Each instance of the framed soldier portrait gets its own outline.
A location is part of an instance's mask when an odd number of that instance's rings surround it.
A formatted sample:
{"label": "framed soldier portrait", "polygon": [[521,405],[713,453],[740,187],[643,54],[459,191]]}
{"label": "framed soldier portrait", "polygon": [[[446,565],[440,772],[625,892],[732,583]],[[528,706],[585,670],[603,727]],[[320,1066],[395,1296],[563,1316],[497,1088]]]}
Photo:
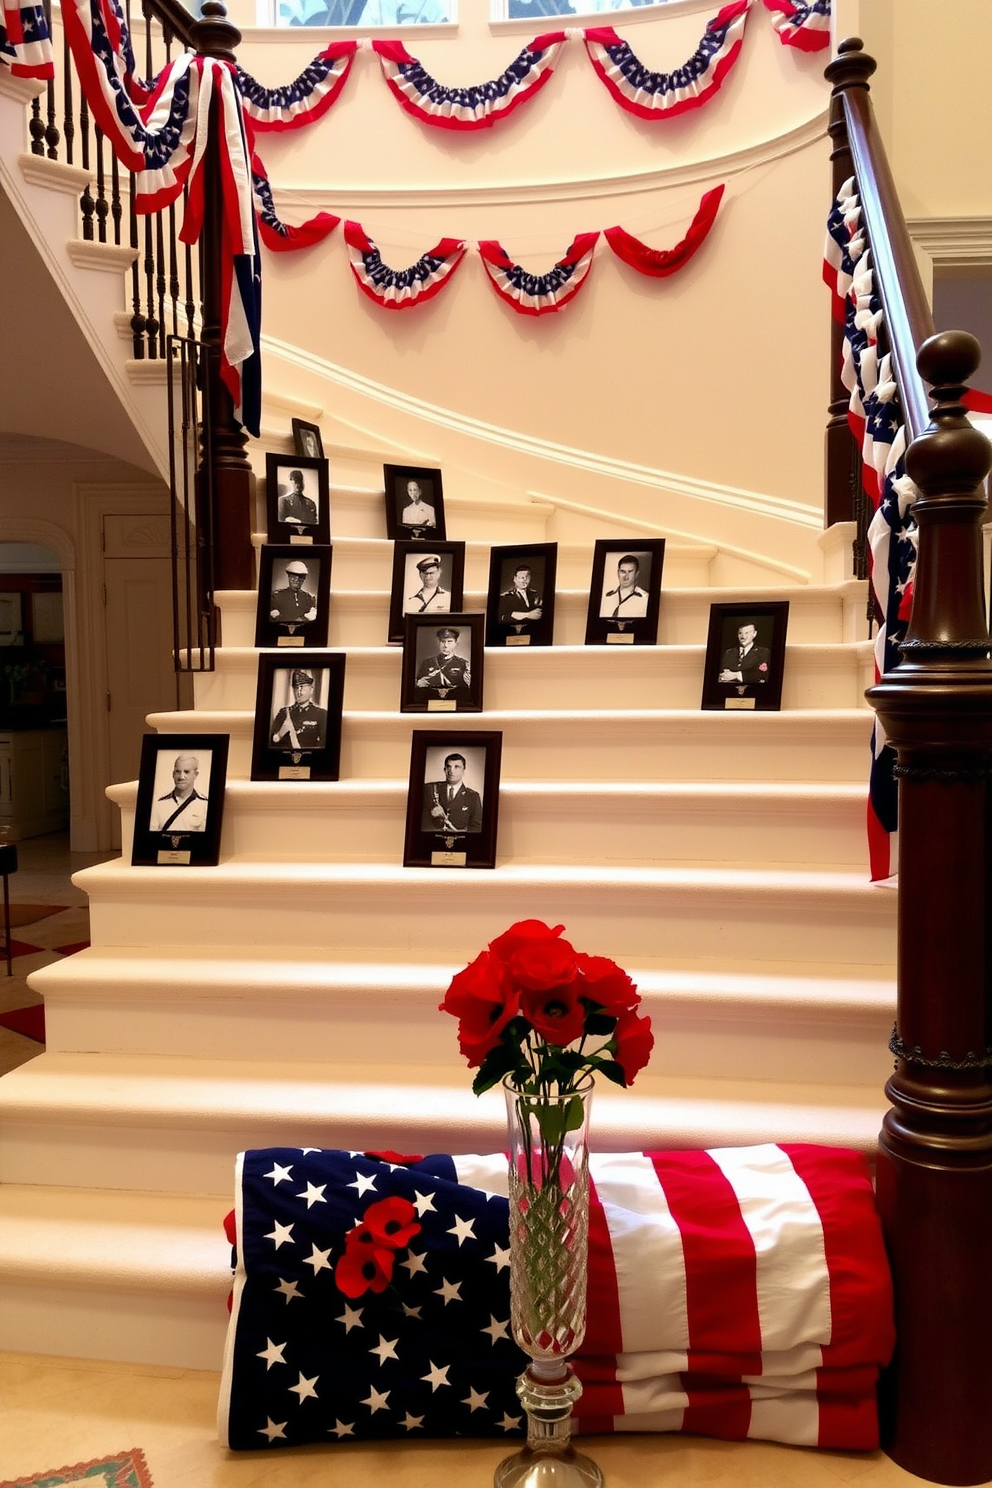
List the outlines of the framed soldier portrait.
{"label": "framed soldier portrait", "polygon": [[554,609],[557,543],[549,542],[491,548],[487,607],[486,646],[547,646],[553,643]]}
{"label": "framed soldier portrait", "polygon": [[325,646],[327,642],[332,547],[328,544],[306,548],[288,545],[266,545],[260,551],[255,636],[255,646],[265,648],[304,648],[310,646]]}
{"label": "framed soldier portrait", "polygon": [[259,655],[251,776],[252,780],[339,780],[342,711],[346,660],[344,652],[305,651],[291,657],[266,652]]}
{"label": "framed soldier portrait", "polygon": [[495,868],[502,733],[498,732],[415,730],[412,736],[411,759],[403,866]]}
{"label": "framed soldier portrait", "polygon": [[229,734],[146,734],[142,741],[131,860],[135,866],[214,866],[218,864],[229,746]]}
{"label": "framed soldier portrait", "polygon": [[407,616],[403,658],[400,709],[404,712],[480,712],[483,706],[484,614],[455,613],[446,617],[429,615]]}
{"label": "framed soldier portrait", "polygon": [[741,601],[711,605],[710,611],[701,707],[705,709],[753,711],[777,711],[781,706],[789,601]]}
{"label": "framed soldier portrait", "polygon": [[294,417],[291,422],[295,453],[299,456],[307,458],[324,458],[324,453],[320,428],[315,424],[304,421]]}
{"label": "framed soldier portrait", "polygon": [[267,535],[269,542],[302,545],[330,542],[330,519],[328,462],[320,456],[285,456],[269,452],[266,456],[266,497]]}
{"label": "framed soldier portrait", "polygon": [[465,554],[465,542],[434,542],[426,548],[420,541],[400,540],[394,544],[390,609],[387,638],[389,642],[403,642],[405,635],[405,620],[408,615],[439,615],[462,610]]}
{"label": "framed soldier portrait", "polygon": [[639,539],[624,541],[610,538],[597,540],[594,549],[586,627],[585,644],[656,645],[657,639],[661,581],[666,539]]}
{"label": "framed soldier portrait", "polygon": [[387,534],[389,538],[431,542],[445,537],[445,525],[441,469],[383,464]]}

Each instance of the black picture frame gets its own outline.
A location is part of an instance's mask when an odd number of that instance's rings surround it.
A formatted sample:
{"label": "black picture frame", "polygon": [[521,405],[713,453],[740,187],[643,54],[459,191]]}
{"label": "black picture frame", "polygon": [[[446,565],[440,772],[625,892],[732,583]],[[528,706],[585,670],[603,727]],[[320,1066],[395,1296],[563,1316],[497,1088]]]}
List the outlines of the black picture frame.
{"label": "black picture frame", "polygon": [[[413,541],[430,542],[444,539],[446,534],[441,470],[437,468],[383,464],[387,536],[394,540],[405,539]],[[424,521],[407,520],[412,507],[430,508],[432,521],[423,510]],[[419,489],[415,492],[409,490],[413,484]]]}
{"label": "black picture frame", "polygon": [[[508,646],[549,646],[553,644],[557,542],[544,542],[491,548],[487,606],[486,645],[491,647]],[[526,594],[537,598],[540,602],[531,606],[531,611],[540,610],[531,618],[520,618],[527,612],[513,606],[514,580],[525,570],[531,575]]]}
{"label": "black picture frame", "polygon": [[585,639],[585,645],[656,645],[657,641],[661,585],[665,548],[665,538],[622,540],[610,538],[595,540]]}
{"label": "black picture frame", "polygon": [[305,458],[324,458],[324,453],[321,430],[318,425],[294,417],[291,421],[295,452],[297,456]]}
{"label": "black picture frame", "polygon": [[[324,647],[327,643],[332,546],[328,544],[302,548],[297,545],[263,545],[259,558],[259,578],[254,645],[264,648],[289,648]],[[289,596],[294,588],[314,601],[297,615],[293,612]],[[298,587],[292,584],[291,573],[299,571],[300,565],[305,572]]]}
{"label": "black picture frame", "polygon": [[298,545],[327,544],[330,540],[330,511],[328,462],[322,457],[287,456],[268,452],[266,456],[266,505],[267,537],[269,542]]}
{"label": "black picture frame", "polygon": [[[387,638],[390,643],[405,641],[405,616],[423,614],[442,615],[462,611],[464,599],[465,542],[461,541],[441,541],[430,544],[426,551],[423,542],[405,539],[394,542],[390,607]],[[439,572],[434,593],[423,594],[425,576],[429,580],[433,566],[428,562],[432,557],[437,559]]]}
{"label": "black picture frame", "polygon": [[[341,731],[346,659],[344,652],[306,651],[294,654],[263,653],[259,654],[251,774],[251,780],[279,781],[294,780],[339,780]],[[310,690],[298,676],[311,678]]]}
{"label": "black picture frame", "polygon": [[[502,733],[497,731],[455,731],[428,729],[412,731],[411,758],[403,864],[409,867],[495,868]],[[445,762],[452,755],[460,756],[466,764],[456,783],[461,786],[453,803],[443,802],[441,788],[446,783],[447,769]]]}
{"label": "black picture frame", "polygon": [[145,734],[142,740],[131,861],[133,866],[214,866],[218,865],[230,738],[229,734]]}
{"label": "black picture frame", "polygon": [[[778,711],[781,706],[789,601],[742,601],[715,603],[710,608],[701,708],[706,709],[753,711]],[[739,662],[738,646],[749,639],[748,660],[731,676],[731,662]],[[753,638],[740,634],[748,627],[753,627]]]}
{"label": "black picture frame", "polygon": [[484,637],[485,617],[483,613],[456,613],[450,614],[410,616],[406,618],[400,705],[401,712],[481,712],[483,707]]}

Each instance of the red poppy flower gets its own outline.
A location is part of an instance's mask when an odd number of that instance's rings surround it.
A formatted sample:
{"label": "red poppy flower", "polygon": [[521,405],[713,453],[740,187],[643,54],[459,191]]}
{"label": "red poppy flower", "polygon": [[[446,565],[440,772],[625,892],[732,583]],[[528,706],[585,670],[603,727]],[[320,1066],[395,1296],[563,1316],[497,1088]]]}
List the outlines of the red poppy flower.
{"label": "red poppy flower", "polygon": [[647,1065],[654,1043],[650,1019],[631,1011],[620,1014],[613,1038],[616,1047],[615,1058],[623,1070],[626,1086],[630,1085],[638,1072]]}
{"label": "red poppy flower", "polygon": [[562,925],[551,927],[538,920],[525,920],[516,923],[491,943],[489,949],[496,957],[505,962],[509,960],[515,951],[525,944],[557,939],[565,927]]}
{"label": "red poppy flower", "polygon": [[394,1263],[394,1251],[378,1242],[362,1223],[347,1235],[345,1252],[336,1263],[334,1275],[336,1284],[341,1292],[348,1297],[356,1298],[368,1291],[379,1293],[385,1290],[391,1281]]}
{"label": "red poppy flower", "polygon": [[365,1211],[363,1223],[376,1243],[394,1249],[406,1246],[413,1237],[420,1232],[421,1228],[414,1218],[415,1209],[410,1201],[398,1196],[393,1196],[374,1203]]}
{"label": "red poppy flower", "polygon": [[583,996],[598,1005],[605,1012],[615,1016],[636,1006],[639,1000],[637,989],[628,974],[608,958],[580,953],[576,956],[578,967],[584,978]]}
{"label": "red poppy flower", "polygon": [[576,979],[557,986],[539,990],[527,990],[521,993],[520,1010],[532,1025],[536,1033],[548,1043],[561,1047],[567,1046],[583,1036],[586,1012],[579,1000],[583,984]]}
{"label": "red poppy flower", "polygon": [[511,984],[506,980],[503,968],[498,960],[485,951],[452,979],[440,1008],[459,1018],[458,1038],[461,1052],[471,1067],[478,1066],[499,1041],[503,1030],[518,1011],[518,997]]}

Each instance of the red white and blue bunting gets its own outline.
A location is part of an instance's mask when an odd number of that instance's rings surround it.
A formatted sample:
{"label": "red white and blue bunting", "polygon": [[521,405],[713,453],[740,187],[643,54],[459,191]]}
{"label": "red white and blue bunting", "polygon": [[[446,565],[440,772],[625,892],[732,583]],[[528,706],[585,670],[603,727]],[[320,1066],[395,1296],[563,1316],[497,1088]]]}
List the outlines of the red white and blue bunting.
{"label": "red white and blue bunting", "polygon": [[237,77],[246,111],[258,132],[291,130],[316,122],[330,109],[347,81],[358,47],[357,41],[339,41],[327,46],[292,83],[276,88],[265,87],[239,67]]}
{"label": "red white and blue bunting", "polygon": [[270,184],[262,163],[256,154],[252,160],[252,187],[257,224],[262,243],[273,252],[294,251],[313,246],[327,238],[341,220],[339,216],[322,211],[302,225],[294,227],[283,222],[276,213]]}
{"label": "red white and blue bunting", "polygon": [[384,263],[377,248],[357,222],[345,221],[344,230],[352,271],[362,292],[385,309],[400,310],[425,302],[438,294],[445,286],[461,262],[467,246],[463,239],[443,238],[436,246],[407,268],[397,270]]}
{"label": "red white and blue bunting", "polygon": [[519,313],[531,316],[538,316],[559,311],[574,298],[588,276],[599,232],[577,234],[566,254],[547,273],[536,275],[512,261],[498,242],[493,240],[479,241],[478,250],[493,286],[499,296]]}
{"label": "red white and blue bunting", "polygon": [[772,15],[773,24],[782,43],[810,53],[827,48],[830,43],[831,0],[814,0],[810,3],[803,3],[799,0],[764,0],[765,7]]}
{"label": "red white and blue bunting", "polygon": [[425,123],[452,130],[476,130],[489,127],[535,95],[549,79],[565,37],[564,30],[540,35],[524,47],[505,71],[495,79],[468,87],[448,87],[437,82],[398,40],[373,41],[373,49],[379,57],[383,75],[390,89],[405,110]]}
{"label": "red white and blue bunting", "polygon": [[[875,283],[854,177],[842,185],[827,223],[824,277],[832,293],[834,313],[844,326],[843,382],[850,395],[848,422],[861,451],[863,485],[875,511],[868,530],[871,584],[879,620],[875,649],[875,681],[900,663],[899,646],[910,618],[918,531],[911,511],[919,491],[905,472],[906,432],[889,354],[879,357],[878,332],[885,316]],[[885,879],[894,871],[893,837],[898,825],[898,793],[894,771],[896,757],[876,716],[873,730],[868,812],[868,836],[871,879]]]}
{"label": "red white and blue bunting", "polygon": [[42,6],[30,4],[5,4],[0,11],[0,60],[8,65],[13,76],[46,80],[54,76],[53,56],[49,25]]}
{"label": "red white and blue bunting", "polygon": [[604,235],[613,251],[622,261],[642,274],[657,278],[666,277],[678,271],[691,259],[707,236],[715,220],[725,188],[723,184],[705,193],[687,232],[680,242],[668,250],[653,250],[618,226],[605,229]]}
{"label": "red white and blue bunting", "polygon": [[739,55],[751,0],[734,0],[709,22],[696,50],[688,60],[670,73],[649,71],[612,27],[588,28],[584,34],[586,48],[596,72],[620,106],[638,117],[653,120],[673,117],[701,106],[718,90]]}

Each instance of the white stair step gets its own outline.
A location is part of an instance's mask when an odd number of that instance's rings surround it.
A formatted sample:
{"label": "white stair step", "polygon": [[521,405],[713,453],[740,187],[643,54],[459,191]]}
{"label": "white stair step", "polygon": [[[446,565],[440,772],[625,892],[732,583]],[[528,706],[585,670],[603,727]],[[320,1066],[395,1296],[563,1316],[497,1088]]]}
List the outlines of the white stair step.
{"label": "white stair step", "polygon": [[190,947],[232,944],[310,946],[345,959],[361,959],[373,945],[379,958],[435,956],[439,932],[451,957],[469,959],[503,926],[530,916],[568,925],[577,943],[610,948],[614,959],[678,966],[693,962],[704,946],[711,965],[747,967],[802,962],[821,967],[874,967],[887,977],[894,955],[895,895],[867,884],[864,872],[550,865],[499,866],[495,870],[405,869],[395,864],[346,864],[304,860],[279,864],[232,859],[212,868],[132,867],[118,860],[81,871],[73,880],[90,895],[91,934],[94,945],[166,945],[178,933]]}
{"label": "white stair step", "polygon": [[224,1215],[232,1206],[231,1198],[98,1190],[0,1185],[0,1350],[166,1364],[180,1367],[219,1368],[227,1324],[226,1297],[231,1287],[230,1250],[222,1229]]}
{"label": "white stair step", "polygon": [[[641,708],[686,709],[700,704],[703,676],[704,646],[620,647],[555,646],[551,647],[487,648],[485,658],[484,701],[487,709],[501,710],[566,708],[577,701],[595,703],[601,709],[617,710],[636,702]],[[874,655],[871,642],[787,646],[782,701],[782,709],[857,708],[873,678]],[[399,709],[402,657],[399,647],[380,646],[349,649],[345,681],[345,708],[349,710]],[[195,676],[196,706],[205,710],[254,708],[259,654],[253,647],[227,647],[217,654],[216,670]],[[287,665],[292,664],[292,650],[286,647]]]}
{"label": "white stair step", "polygon": [[[502,780],[591,780],[602,775],[606,760],[611,778],[618,780],[846,781],[867,788],[865,767],[874,715],[866,708],[752,713],[649,709],[488,711],[480,714],[444,715],[399,714],[395,711],[344,713],[340,767],[342,779],[408,779],[412,729],[498,730],[503,733]],[[254,712],[200,709],[148,714],[149,727],[163,733],[203,732],[230,734],[229,778],[249,777]]]}
{"label": "white stair step", "polygon": [[[503,862],[545,862],[552,842],[557,860],[564,863],[648,865],[723,864],[863,868],[867,861],[864,787],[856,784],[817,784],[618,782],[578,783],[504,781],[500,789],[499,854]],[[343,862],[402,861],[408,781],[264,782],[231,779],[227,786],[221,852],[224,857],[293,859],[304,840],[308,856]],[[132,783],[107,792],[122,809],[123,856],[130,857],[137,787]]]}
{"label": "white stair step", "polygon": [[[400,1075],[394,1066],[170,1059],[154,1056],[44,1055],[15,1071],[0,1086],[0,1183],[110,1190],[144,1188],[153,1193],[187,1191],[206,1195],[232,1192],[235,1156],[246,1147],[321,1146],[363,1150],[497,1152],[505,1142],[505,1108],[501,1090],[473,1097],[466,1069],[456,1055],[453,1024],[446,1030],[453,1051],[447,1065],[434,1067],[410,1062]],[[594,1099],[595,1144],[601,1151],[773,1140],[797,1140],[824,1128],[862,1148],[874,1144],[884,1107],[880,1084],[831,1087],[795,1082],[701,1079],[641,1075],[635,1093],[599,1088]]]}
{"label": "white stair step", "polygon": [[[493,540],[493,532],[507,534],[499,540],[509,542],[544,541],[548,522],[556,510],[550,503],[517,498],[487,501],[460,495],[445,488],[444,499],[446,533],[453,539]],[[372,483],[348,484],[332,463],[330,469],[332,483],[329,494],[332,534],[358,538],[386,538],[386,527],[384,486]]]}
{"label": "white stair step", "polygon": [[[711,603],[730,603],[790,599],[788,637],[791,644],[856,641],[866,636],[865,584],[854,580],[840,586],[811,586],[805,590],[767,589],[760,590],[664,589],[660,600],[658,645],[705,645]],[[384,589],[350,589],[339,585],[336,561],[332,568],[334,583],[330,600],[328,644],[332,647],[365,647],[382,645],[387,635],[389,592]],[[253,646],[257,597],[249,591],[222,591],[218,596],[223,618],[224,647]],[[560,588],[556,594],[554,636],[557,645],[584,646],[588,603],[588,589]],[[468,612],[486,612],[486,591],[481,587],[465,589],[462,608]]]}
{"label": "white stair step", "polygon": [[[136,1054],[233,1060],[325,1060],[340,1068],[364,1066],[373,1047],[377,1063],[403,1068],[411,1062],[451,1065],[454,1056],[454,1025],[437,1007],[457,964],[347,962],[319,959],[278,946],[259,948],[248,958],[241,947],[212,947],[202,956],[164,945],[132,949],[90,949],[33,973],[31,986],[45,997],[48,1054]],[[721,970],[656,970],[630,968],[656,1030],[656,1045],[647,1076],[778,1079],[785,1067],[796,1080],[866,1084],[889,1073],[887,1043],[896,1005],[893,981],[767,972],[759,976]]]}

